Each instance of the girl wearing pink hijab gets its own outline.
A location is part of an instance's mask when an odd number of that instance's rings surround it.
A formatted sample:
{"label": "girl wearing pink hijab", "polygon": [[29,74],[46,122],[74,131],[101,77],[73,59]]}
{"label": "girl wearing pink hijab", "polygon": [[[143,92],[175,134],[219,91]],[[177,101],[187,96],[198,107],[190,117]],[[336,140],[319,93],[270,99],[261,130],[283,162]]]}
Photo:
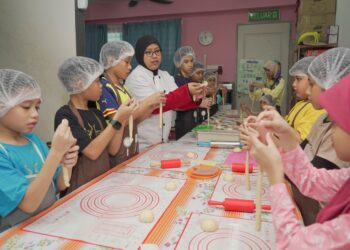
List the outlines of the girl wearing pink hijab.
{"label": "girl wearing pink hijab", "polygon": [[[350,249],[350,168],[345,168],[332,170],[318,169],[313,166],[304,152],[293,138],[293,130],[276,111],[263,111],[258,117],[255,124],[247,129],[241,129],[241,139],[247,145],[258,164],[268,175],[270,186],[269,194],[272,205],[273,222],[276,230],[276,248],[281,249]],[[319,95],[319,104],[327,111],[329,116],[334,122],[332,129],[332,142],[337,155],[342,160],[350,162],[350,73],[327,90]],[[300,224],[294,213],[294,205],[284,182],[285,173],[298,187],[303,194],[328,204],[317,214],[316,223],[306,227]],[[255,130],[251,127],[259,128],[261,125],[269,131],[266,135],[266,142],[262,143],[258,138],[260,129]],[[284,142],[278,149],[273,141],[271,133],[279,137]]]}

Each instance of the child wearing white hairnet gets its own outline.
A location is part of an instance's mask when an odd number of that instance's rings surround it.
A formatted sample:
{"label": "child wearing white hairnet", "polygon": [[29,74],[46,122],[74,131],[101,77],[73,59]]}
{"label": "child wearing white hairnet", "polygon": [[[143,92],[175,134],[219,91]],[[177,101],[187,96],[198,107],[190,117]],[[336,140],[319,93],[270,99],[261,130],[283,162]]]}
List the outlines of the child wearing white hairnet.
{"label": "child wearing white hairnet", "polygon": [[[176,51],[174,55],[174,63],[177,69],[178,69],[178,73],[175,77],[175,82],[179,87],[191,82],[191,75],[193,71],[194,62],[196,58],[195,53],[192,47],[188,46],[183,46]],[[194,110],[179,111],[178,110],[176,114],[175,127],[176,140],[180,138],[190,131],[197,125],[198,121],[197,116],[198,118],[197,109],[192,109]],[[203,98],[199,106],[201,108],[208,108],[211,104],[211,99]]]}
{"label": "child wearing white hairnet", "polygon": [[188,83],[191,82],[191,76],[193,69],[194,62],[196,57],[195,58],[195,53],[192,47],[188,46],[182,46],[184,47],[180,47],[175,53],[173,59],[175,67],[178,69],[178,73],[175,77],[175,81],[176,83],[179,87]]}
{"label": "child wearing white hairnet", "polygon": [[76,141],[72,134],[67,120],[61,121],[52,139],[51,149],[49,150],[47,146],[37,135],[32,132],[38,122],[39,116],[38,110],[41,102],[41,91],[39,86],[35,80],[30,76],[22,72],[9,69],[0,69],[0,174],[1,178],[0,185],[0,232],[10,227],[15,225],[47,208],[56,201],[56,192],[61,191],[67,188],[64,178],[62,168],[59,166],[61,162],[67,170],[66,180],[69,181],[71,169],[75,164],[77,160],[78,150],[78,146],[74,146]]}
{"label": "child wearing white hairnet", "polygon": [[[309,98],[315,109],[320,109],[318,98],[320,94],[334,85],[343,77],[350,73],[350,49],[346,48],[336,48],[328,50],[315,58],[310,64],[306,73],[309,75],[311,85],[308,91]],[[332,142],[332,127],[333,123],[327,113],[323,113],[316,121],[307,137],[300,145],[315,168],[325,168],[329,170],[348,167],[350,162],[342,160],[338,157]],[[314,222],[317,214],[321,207],[320,202],[298,194],[296,201],[302,212],[305,225],[308,225]],[[294,193],[299,191],[293,189]]]}
{"label": "child wearing white hairnet", "polygon": [[309,102],[307,93],[309,88],[309,78],[307,70],[309,66],[314,59],[314,57],[304,57],[293,65],[289,71],[290,76],[294,77],[294,80],[292,86],[296,94],[298,101],[291,109],[288,114],[285,118],[289,125],[293,127],[297,133],[296,135],[299,139],[299,143],[305,139],[309,133],[313,125],[316,121],[324,112],[324,110],[318,110],[314,109],[313,105]]}
{"label": "child wearing white hairnet", "polygon": [[[204,79],[204,73],[205,69],[203,64],[200,62],[196,61],[193,65],[193,69],[191,75],[191,81],[197,83],[203,83]],[[195,119],[195,122],[197,125],[202,123],[206,118],[206,116],[207,108],[204,108],[200,107],[196,109],[193,114]],[[212,103],[212,99],[211,97],[209,98],[204,98],[202,102],[205,103],[205,102],[209,102],[208,105],[211,105]]]}
{"label": "child wearing white hairnet", "polygon": [[249,86],[249,96],[252,101],[256,101],[260,99],[261,96],[266,95],[271,95],[276,103],[276,108],[279,113],[281,112],[281,106],[283,102],[285,82],[281,74],[281,64],[277,61],[267,60],[264,65],[264,69],[267,81],[263,84],[255,83],[251,83]]}
{"label": "child wearing white hairnet", "polygon": [[203,82],[203,78],[205,69],[203,64],[201,62],[195,61],[193,65],[193,69],[191,75],[191,80],[192,82],[201,83]]}
{"label": "child wearing white hairnet", "polygon": [[109,155],[113,156],[116,155],[120,147],[124,127],[129,117],[137,108],[138,104],[131,99],[127,101],[119,107],[118,112],[113,115],[111,122],[107,125],[101,112],[97,109],[88,107],[88,102],[91,101],[95,102],[99,100],[102,92],[100,78],[103,72],[103,67],[96,61],[92,59],[84,57],[73,57],[64,61],[60,67],[58,72],[58,76],[63,85],[66,89],[70,96],[68,104],[63,106],[56,112],[55,119],[55,129],[64,118],[68,120],[71,127],[72,133],[77,140],[80,152],[78,162],[72,173],[71,184],[67,192],[71,192],[80,186],[109,170],[111,166]]}
{"label": "child wearing white hairnet", "polygon": [[[104,69],[104,73],[101,79],[102,87],[102,93],[97,103],[97,108],[102,111],[103,115],[108,122],[112,119],[115,114],[119,112],[119,107],[124,103],[132,98],[124,84],[124,82],[131,70],[131,61],[134,54],[134,48],[128,42],[122,41],[112,41],[103,45],[100,52],[100,62]],[[141,122],[150,116],[155,108],[159,108],[159,104],[165,102],[165,94],[162,92],[156,92],[148,97],[140,103],[139,109],[132,114],[133,122],[132,141],[129,135],[129,124],[124,127],[123,136],[123,142],[116,156],[114,156],[112,164],[116,165],[130,158],[139,152],[137,130],[137,124]]]}
{"label": "child wearing white hairnet", "polygon": [[[210,116],[214,115],[218,110],[218,100],[219,98],[219,102],[221,97],[218,93],[218,87],[216,73],[210,71],[206,71],[203,76],[203,80],[208,83],[207,88],[206,99],[210,100]],[[202,122],[207,119],[207,115],[208,108],[203,108],[201,107],[199,111],[199,121]]]}
{"label": "child wearing white hairnet", "polygon": [[[270,109],[275,109],[276,103],[271,95],[263,95],[259,100],[260,111],[259,112],[267,108]],[[246,113],[247,116],[252,115],[257,115],[257,113],[255,113],[248,107],[246,103],[241,103],[240,106],[241,111],[245,113]]]}
{"label": "child wearing white hairnet", "polygon": [[[187,84],[191,82],[191,75],[195,59],[195,53],[192,47],[188,46],[183,46],[178,49],[175,53],[173,59],[175,67],[179,70],[175,78],[175,82],[179,87]],[[180,138],[192,130],[192,128],[196,126],[197,109],[189,110],[182,111],[178,110],[176,113],[175,128],[175,136],[176,140]]]}
{"label": "child wearing white hairnet", "polygon": [[[315,58],[310,64],[306,73],[309,75],[310,86],[308,90],[308,96],[312,104],[315,109],[321,109],[321,108],[318,102],[318,98],[320,94],[334,85],[343,77],[350,73],[350,49],[340,47],[338,48],[330,49]],[[301,145],[315,167],[321,168],[334,169],[346,167],[350,164],[339,159],[339,158],[336,154],[331,141],[331,128],[333,123],[327,115],[329,114],[325,113],[320,116],[313,126],[307,138],[303,141]]]}
{"label": "child wearing white hairnet", "polygon": [[[308,67],[316,57],[305,57],[298,61],[290,68],[289,73],[294,79],[292,86],[297,96],[297,102],[285,117],[285,119],[290,126],[295,130],[295,137],[298,143],[302,143],[309,134],[313,126],[316,122],[325,112],[323,109],[316,110],[308,99],[308,93],[310,86],[310,78],[308,72]],[[305,226],[314,223],[316,214],[319,210],[318,206],[318,202],[311,199],[301,194],[297,187],[291,182],[291,185],[295,200],[301,212]]]}

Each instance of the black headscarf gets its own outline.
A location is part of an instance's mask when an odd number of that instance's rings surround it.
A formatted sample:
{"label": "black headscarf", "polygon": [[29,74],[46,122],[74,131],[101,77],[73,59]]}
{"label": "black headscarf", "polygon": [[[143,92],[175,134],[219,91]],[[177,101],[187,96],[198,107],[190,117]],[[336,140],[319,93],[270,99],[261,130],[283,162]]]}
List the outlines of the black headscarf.
{"label": "black headscarf", "polygon": [[136,43],[135,50],[135,54],[137,62],[141,65],[153,72],[154,76],[158,74],[158,69],[156,70],[151,70],[148,68],[147,67],[144,62],[144,53],[147,47],[152,44],[157,44],[161,50],[161,47],[158,41],[153,36],[147,35],[138,39],[138,40]]}

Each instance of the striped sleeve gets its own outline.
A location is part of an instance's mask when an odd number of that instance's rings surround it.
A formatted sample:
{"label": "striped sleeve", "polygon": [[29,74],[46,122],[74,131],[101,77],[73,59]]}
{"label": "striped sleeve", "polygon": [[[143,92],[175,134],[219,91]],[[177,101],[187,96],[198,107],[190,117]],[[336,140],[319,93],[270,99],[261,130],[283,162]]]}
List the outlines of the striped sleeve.
{"label": "striped sleeve", "polygon": [[103,84],[102,93],[100,98],[97,102],[97,108],[102,112],[104,117],[106,118],[110,115],[115,113],[119,107],[119,104],[117,103],[116,96],[113,90],[109,87],[108,88],[108,84]]}

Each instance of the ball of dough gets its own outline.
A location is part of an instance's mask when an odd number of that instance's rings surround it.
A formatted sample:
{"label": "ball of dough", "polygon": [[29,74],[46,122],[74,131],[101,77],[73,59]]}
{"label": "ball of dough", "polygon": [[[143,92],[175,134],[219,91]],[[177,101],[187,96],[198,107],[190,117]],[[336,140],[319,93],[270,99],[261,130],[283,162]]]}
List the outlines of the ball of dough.
{"label": "ball of dough", "polygon": [[130,147],[132,143],[133,140],[129,137],[125,137],[123,141],[123,145],[126,147]]}
{"label": "ball of dough", "polygon": [[218,225],[216,221],[213,219],[204,219],[203,221],[202,219],[200,226],[201,224],[201,229],[205,232],[214,232],[218,229]]}
{"label": "ball of dough", "polygon": [[191,159],[195,157],[195,154],[192,152],[188,152],[186,156]]}
{"label": "ball of dough", "polygon": [[227,182],[233,182],[234,178],[234,175],[230,173],[226,173],[224,176],[224,181]]}
{"label": "ball of dough", "polygon": [[153,222],[154,218],[153,212],[151,211],[152,210],[146,209],[142,211],[141,212],[139,216],[139,221],[143,223],[149,223]]}
{"label": "ball of dough", "polygon": [[168,191],[173,191],[177,190],[177,186],[175,182],[171,181],[169,182],[167,182],[165,186],[165,189]]}
{"label": "ball of dough", "polygon": [[234,147],[233,150],[233,152],[237,152],[237,153],[242,151],[240,147]]}

